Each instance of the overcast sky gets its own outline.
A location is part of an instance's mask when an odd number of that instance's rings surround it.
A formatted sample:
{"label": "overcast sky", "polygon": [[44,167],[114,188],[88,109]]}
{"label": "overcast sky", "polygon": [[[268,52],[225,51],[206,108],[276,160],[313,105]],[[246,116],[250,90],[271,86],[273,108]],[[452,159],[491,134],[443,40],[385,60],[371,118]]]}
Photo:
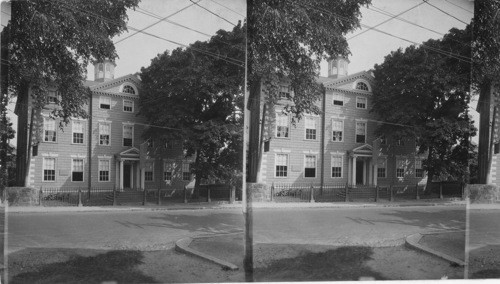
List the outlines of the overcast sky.
{"label": "overcast sky", "polygon": [[[141,67],[147,67],[155,56],[167,50],[172,50],[182,45],[187,45],[197,40],[206,41],[219,29],[231,30],[238,21],[243,21],[246,15],[246,0],[200,0],[197,6],[189,0],[142,0],[139,4],[139,9],[128,11],[129,23],[129,31],[113,39],[115,43],[119,57],[116,61],[115,78],[140,71]],[[468,0],[429,0],[427,4],[421,0],[372,0],[372,6],[362,9],[362,28],[347,36],[351,52],[349,70],[350,74],[373,68],[374,64],[381,64],[386,55],[400,47],[408,47],[412,42],[420,43],[431,38],[440,38],[452,27],[462,28],[466,25],[460,21],[469,23],[473,15],[473,2]],[[391,14],[396,15],[417,5],[418,6],[398,16],[408,22],[393,19],[375,28],[395,36],[368,29],[392,17],[383,14]],[[88,66],[88,80],[94,80],[93,66]],[[161,21],[157,17],[163,18],[175,13],[177,13],[167,19],[177,24]],[[143,29],[155,23],[155,25],[144,30],[149,34],[136,33],[136,30]],[[326,63],[322,65],[321,75],[326,76],[327,72]],[[13,104],[9,108],[12,115]],[[394,36],[408,40],[397,39]],[[364,33],[356,37],[359,32]],[[426,28],[417,27],[415,24]]]}

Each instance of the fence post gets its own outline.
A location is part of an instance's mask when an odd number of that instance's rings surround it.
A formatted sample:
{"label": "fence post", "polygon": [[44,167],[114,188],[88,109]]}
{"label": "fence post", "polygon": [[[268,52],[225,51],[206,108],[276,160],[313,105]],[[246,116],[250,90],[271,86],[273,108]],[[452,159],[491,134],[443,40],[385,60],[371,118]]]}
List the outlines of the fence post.
{"label": "fence post", "polygon": [[346,181],[345,190],[345,202],[348,202],[349,201],[348,194],[348,184]]}
{"label": "fence post", "polygon": [[419,193],[418,182],[416,185],[416,200],[419,200],[420,198]]}
{"label": "fence post", "polygon": [[390,202],[393,202],[394,201],[393,186],[391,183],[390,188]]}
{"label": "fence post", "polygon": [[230,191],[230,198],[229,203],[232,204],[235,202],[235,189],[236,189],[234,185],[232,185]]}
{"label": "fence post", "polygon": [[274,189],[275,191],[274,185],[274,181],[271,186],[271,194],[270,199],[272,203],[274,200]]}
{"label": "fence post", "polygon": [[114,185],[113,190],[113,206],[116,206],[116,188]]}
{"label": "fence post", "polygon": [[187,188],[185,184],[184,189],[184,203],[187,203]]}
{"label": "fence post", "polygon": [[210,191],[210,187],[208,184],[207,189],[207,202],[210,203],[211,202]]}
{"label": "fence post", "polygon": [[379,198],[379,189],[378,185],[376,185],[375,190],[376,191],[375,198],[375,202],[378,202]]}
{"label": "fence post", "polygon": [[157,204],[160,205],[161,205],[161,187],[158,187],[158,191],[157,194],[158,192],[158,197]]}
{"label": "fence post", "polygon": [[440,193],[440,197],[438,198],[443,199],[442,186],[442,180],[440,183],[439,189],[440,191],[439,195]]}
{"label": "fence post", "polygon": [[144,187],[143,192],[143,200],[142,205],[145,206],[146,204],[146,197],[147,191]]}
{"label": "fence post", "polygon": [[42,201],[43,191],[41,186],[40,185],[39,196],[39,205],[41,206],[42,205]]}
{"label": "fence post", "polygon": [[314,197],[314,188],[312,184],[311,183],[310,192],[310,203],[314,203],[315,202]]}
{"label": "fence post", "polygon": [[82,207],[83,206],[82,201],[81,188],[79,188],[78,191],[78,207]]}

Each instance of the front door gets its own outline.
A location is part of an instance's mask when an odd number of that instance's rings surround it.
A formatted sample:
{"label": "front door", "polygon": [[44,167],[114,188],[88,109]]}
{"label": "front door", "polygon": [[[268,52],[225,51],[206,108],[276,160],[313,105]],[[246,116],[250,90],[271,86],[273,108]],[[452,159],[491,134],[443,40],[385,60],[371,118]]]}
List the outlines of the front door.
{"label": "front door", "polygon": [[124,188],[131,188],[131,164],[124,164],[123,167],[123,184]]}
{"label": "front door", "polygon": [[360,160],[359,160],[357,161],[356,162],[356,184],[363,184],[364,170],[364,161]]}

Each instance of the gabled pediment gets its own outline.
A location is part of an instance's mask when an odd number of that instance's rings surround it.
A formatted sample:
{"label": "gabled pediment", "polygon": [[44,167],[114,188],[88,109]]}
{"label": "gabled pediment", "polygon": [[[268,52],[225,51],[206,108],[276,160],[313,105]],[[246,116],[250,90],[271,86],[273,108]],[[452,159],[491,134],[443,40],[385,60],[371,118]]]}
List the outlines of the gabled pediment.
{"label": "gabled pediment", "polygon": [[358,81],[364,81],[369,84],[372,84],[374,79],[371,72],[367,71],[363,71],[354,74],[339,78],[328,81],[324,83],[325,87],[333,88],[346,89],[352,90],[354,89],[353,84]]}
{"label": "gabled pediment", "polygon": [[363,145],[358,147],[352,150],[355,153],[372,153],[373,149],[371,145],[367,144],[365,144]]}
{"label": "gabled pediment", "polygon": [[110,93],[120,93],[120,90],[123,84],[129,84],[138,87],[140,84],[140,80],[136,74],[131,74],[124,76],[111,80],[103,82],[98,83],[90,86],[90,89],[93,91],[105,92]]}
{"label": "gabled pediment", "polygon": [[120,156],[133,157],[138,157],[140,156],[140,152],[139,149],[135,148],[136,147],[132,147],[128,149],[119,153],[118,155]]}

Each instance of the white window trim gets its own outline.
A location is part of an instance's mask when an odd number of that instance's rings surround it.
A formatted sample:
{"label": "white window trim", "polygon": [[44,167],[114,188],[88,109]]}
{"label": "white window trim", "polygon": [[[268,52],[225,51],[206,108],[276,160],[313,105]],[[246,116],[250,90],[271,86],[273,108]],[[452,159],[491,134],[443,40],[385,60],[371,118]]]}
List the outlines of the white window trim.
{"label": "white window trim", "polygon": [[[99,124],[98,135],[99,135],[98,140],[98,145],[101,146],[105,146],[109,147],[111,146],[112,136],[111,137],[112,130],[111,132],[112,126],[111,128],[112,123],[109,121],[99,121],[98,126]],[[109,135],[108,133],[109,139],[109,143],[108,145],[102,144],[100,142],[100,134],[101,136],[100,130],[100,126],[101,124],[105,124],[109,125]]]}
{"label": "white window trim", "polygon": [[405,175],[406,177],[407,168],[405,165],[403,168],[403,175],[402,177],[398,177],[398,162],[401,161],[406,161],[407,159],[406,157],[402,156],[396,156],[396,160],[395,173],[396,178],[400,179],[404,179]]}
{"label": "white window trim", "polygon": [[[281,152],[276,154],[275,155],[274,167],[273,169],[274,173],[274,177],[280,179],[284,179],[289,178],[289,172],[290,168],[289,165],[290,159],[290,155],[286,152]],[[286,155],[287,157],[287,165],[286,163],[287,171],[287,176],[277,176],[276,165],[277,167],[277,159],[278,155]]]}
{"label": "white window trim", "polygon": [[[275,131],[275,138],[280,139],[290,139],[291,135],[291,127],[290,118],[288,114],[285,114],[281,112],[276,112],[276,116]],[[279,126],[277,122],[278,118],[278,116],[286,116],[287,120],[288,136],[284,137],[279,137],[278,134],[278,126]]]}
{"label": "white window trim", "polygon": [[[111,158],[105,157],[98,157],[97,174],[97,181],[101,183],[111,182]],[[106,181],[101,181],[100,178],[100,169],[99,164],[100,166],[100,161],[108,161],[108,180]]]}
{"label": "white window trim", "polygon": [[[318,139],[318,121],[317,116],[307,115],[304,120],[304,140],[311,141],[317,141]],[[309,119],[313,119],[315,126],[316,134],[316,138],[314,139],[308,139],[307,136],[307,129],[313,129],[311,128],[307,128],[306,124],[306,120],[309,118]],[[290,137],[290,132],[289,135]]]}
{"label": "white window trim", "polygon": [[[86,125],[84,121],[86,120],[76,119],[72,119],[72,127],[71,140],[71,144],[78,145],[84,145],[85,143],[85,127]],[[81,123],[82,125],[82,129],[83,139],[82,143],[75,143],[74,140],[74,133],[80,133],[74,131],[74,123],[76,122]]]}
{"label": "white window trim", "polygon": [[[364,96],[356,96],[356,109],[368,109],[368,98]],[[364,108],[358,107],[358,99],[360,99],[360,98],[365,100],[365,106]]]}
{"label": "white window trim", "polygon": [[146,180],[146,174],[145,174],[147,171],[146,172],[146,167],[144,167],[144,179],[145,182],[154,182],[155,180],[155,164],[153,160],[148,160],[150,161],[146,161],[146,164],[151,164],[152,166],[152,171],[151,169],[152,175],[152,176],[151,180]]}
{"label": "white window trim", "polygon": [[[120,92],[125,94],[134,96],[138,96],[138,91],[137,87],[133,84],[127,82],[125,83],[124,83],[120,86],[119,91]],[[133,88],[135,93],[136,94],[132,94],[123,92],[123,90],[125,86],[129,86]]]}
{"label": "white window trim", "polygon": [[378,159],[384,159],[385,161],[384,165],[386,166],[382,167],[385,169],[384,177],[379,177],[378,174],[378,169],[383,168],[379,166],[378,161],[377,159],[377,173],[375,173],[377,176],[377,178],[387,178],[387,161],[388,161],[387,157],[378,157]]}
{"label": "white window trim", "polygon": [[[366,80],[363,79],[359,79],[357,80],[353,83],[352,88],[357,91],[366,92],[372,92],[371,84]],[[368,91],[359,89],[356,88],[358,83],[360,82],[364,83],[368,87]]]}
{"label": "white window trim", "polygon": [[[99,99],[99,109],[110,110],[111,110],[112,105],[112,101],[111,97],[107,96],[100,96]],[[101,105],[104,99],[109,99],[109,109],[103,108],[101,108]]]}
{"label": "white window trim", "polygon": [[[355,120],[355,129],[354,134],[355,132],[354,139],[354,143],[359,144],[366,144],[367,138],[367,132],[368,124],[366,120]],[[357,131],[356,129],[357,123],[364,123],[365,125],[365,131],[364,135],[365,137],[365,141],[363,142],[358,142],[356,141],[357,137]]]}
{"label": "white window trim", "polygon": [[[58,143],[58,133],[57,126],[56,124],[57,120],[49,117],[43,117],[43,143]],[[53,130],[55,133],[55,141],[45,141],[45,135],[46,125],[46,121],[53,121],[54,125],[54,130]]]}
{"label": "white window trim", "polygon": [[[304,157],[304,163],[303,167],[304,169],[303,178],[308,179],[313,179],[317,177],[318,167],[318,156],[313,154],[305,154]],[[307,177],[305,176],[306,162],[307,156],[311,156],[315,157],[315,176],[313,177]]]}
{"label": "white window trim", "polygon": [[[168,159],[167,160],[163,160],[163,165],[162,174],[163,174],[162,178],[165,183],[167,181],[170,182],[173,180],[175,165],[175,161]],[[165,173],[169,171],[167,171],[168,167],[166,166],[170,166],[171,168],[170,167],[171,176],[170,180],[166,180],[165,177]]]}
{"label": "white window trim", "polygon": [[[336,143],[343,143],[345,140],[345,119],[343,118],[331,118],[331,129],[330,134],[332,134],[330,140],[331,142]],[[340,141],[334,141],[333,138],[333,122],[334,120],[343,122],[342,123],[342,140]]]}
{"label": "white window trim", "polygon": [[[134,143],[135,128],[133,123],[122,123],[122,146],[125,147],[133,147]],[[131,136],[132,141],[131,146],[125,146],[124,144],[125,134],[124,136],[125,130],[125,126],[131,126],[132,128],[132,138]]]}
{"label": "white window trim", "polygon": [[[72,158],[71,161],[71,182],[85,182],[85,159],[83,158]],[[74,181],[73,178],[73,172],[74,160],[81,160],[83,161],[82,176],[82,181]]]}
{"label": "white window trim", "polygon": [[[338,108],[344,107],[346,102],[345,97],[345,95],[341,93],[333,93],[331,102],[333,107],[337,107]],[[337,99],[338,101],[342,101],[342,105],[338,105],[334,104],[334,102],[336,99],[337,98],[342,98],[340,99],[341,100]]]}
{"label": "white window trim", "polygon": [[[42,177],[42,182],[45,183],[53,183],[57,182],[57,158],[54,156],[47,156],[42,159],[42,173],[41,171]],[[44,177],[44,172],[46,168],[46,159],[53,159],[54,161],[54,180],[45,180]]]}
{"label": "white window trim", "polygon": [[[134,101],[130,99],[123,99],[122,104],[123,108],[122,109],[123,112],[129,113],[133,113],[134,111],[135,106],[134,105]],[[132,110],[130,111],[126,111],[125,108],[125,102],[128,101],[132,103]]]}
{"label": "white window trim", "polygon": [[[330,159],[330,178],[333,179],[340,179],[344,178],[344,154],[332,153],[331,152]],[[333,169],[332,171],[333,166],[332,161],[333,157],[340,157],[341,159],[341,176],[339,177],[333,177]]]}
{"label": "white window trim", "polygon": [[[426,175],[426,173],[423,168],[423,163],[422,165],[423,158],[417,157],[416,159],[415,157],[414,168],[414,176],[417,178],[424,178]],[[417,169],[422,169],[422,177],[418,177],[417,174]],[[421,164],[420,168],[415,167],[417,166],[417,161],[420,161]]]}
{"label": "white window trim", "polygon": [[[192,178],[191,167],[191,163],[193,162],[187,161],[183,161],[181,167],[181,172],[182,176],[181,177],[182,181],[189,181],[185,179],[184,178],[184,173],[189,173],[190,176],[189,180],[193,179]],[[184,169],[184,165],[187,164],[188,166],[189,172],[185,172]]]}

